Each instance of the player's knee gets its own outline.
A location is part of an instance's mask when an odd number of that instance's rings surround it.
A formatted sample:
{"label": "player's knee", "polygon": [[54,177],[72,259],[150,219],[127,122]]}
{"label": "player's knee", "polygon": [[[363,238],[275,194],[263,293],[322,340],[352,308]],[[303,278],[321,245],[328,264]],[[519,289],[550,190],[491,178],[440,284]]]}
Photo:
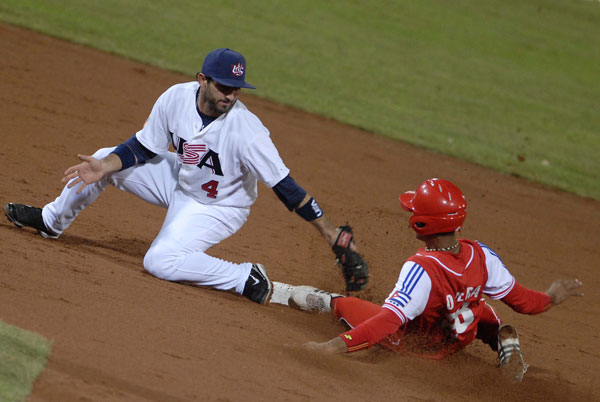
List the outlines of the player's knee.
{"label": "player's knee", "polygon": [[143,264],[146,271],[155,276],[161,279],[168,280],[173,280],[172,275],[174,271],[173,266],[171,259],[167,258],[164,253],[159,253],[157,249],[151,247],[145,255]]}

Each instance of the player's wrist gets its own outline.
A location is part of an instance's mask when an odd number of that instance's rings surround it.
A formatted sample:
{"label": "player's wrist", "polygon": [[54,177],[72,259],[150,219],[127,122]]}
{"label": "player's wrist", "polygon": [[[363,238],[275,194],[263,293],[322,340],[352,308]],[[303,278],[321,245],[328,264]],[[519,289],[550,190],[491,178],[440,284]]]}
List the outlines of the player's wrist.
{"label": "player's wrist", "polygon": [[314,198],[310,196],[310,199],[300,207],[296,208],[295,212],[306,221],[311,222],[323,216],[323,212],[318,204]]}
{"label": "player's wrist", "polygon": [[111,153],[105,158],[99,161],[100,163],[101,170],[104,176],[111,173],[121,170],[123,164],[120,157],[116,153]]}
{"label": "player's wrist", "polygon": [[348,347],[346,343],[343,339],[338,336],[332,339],[327,342],[326,343],[328,351],[332,353],[342,354],[348,352]]}
{"label": "player's wrist", "polygon": [[322,216],[310,222],[317,228],[317,229],[321,234],[327,241],[330,246],[333,246],[337,237],[340,229],[333,225],[325,215]]}

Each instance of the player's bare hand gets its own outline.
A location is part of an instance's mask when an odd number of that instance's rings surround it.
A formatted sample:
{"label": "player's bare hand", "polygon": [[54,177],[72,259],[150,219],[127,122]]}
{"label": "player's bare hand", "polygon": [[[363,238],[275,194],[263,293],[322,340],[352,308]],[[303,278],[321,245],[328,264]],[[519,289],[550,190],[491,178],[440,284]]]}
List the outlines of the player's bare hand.
{"label": "player's bare hand", "polygon": [[578,289],[584,284],[578,279],[570,279],[568,280],[558,280],[554,282],[546,292],[552,299],[552,304],[557,305],[565,301],[568,297],[573,296],[581,296],[585,295]]}
{"label": "player's bare hand", "polygon": [[69,167],[65,172],[62,180],[63,184],[69,182],[67,188],[72,188],[81,183],[81,184],[77,191],[78,195],[88,185],[98,181],[103,177],[105,173],[102,162],[90,156],[84,155],[78,155],[79,159],[83,161],[82,163]]}
{"label": "player's bare hand", "polygon": [[347,347],[345,342],[341,338],[337,337],[325,342],[309,342],[302,345],[306,350],[316,351],[331,354],[339,354],[347,352]]}

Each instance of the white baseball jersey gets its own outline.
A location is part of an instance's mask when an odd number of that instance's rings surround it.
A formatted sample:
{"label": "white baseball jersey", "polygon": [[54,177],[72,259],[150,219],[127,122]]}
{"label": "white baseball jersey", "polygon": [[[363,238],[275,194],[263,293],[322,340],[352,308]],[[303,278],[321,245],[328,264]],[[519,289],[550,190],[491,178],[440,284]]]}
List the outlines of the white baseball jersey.
{"label": "white baseball jersey", "polygon": [[177,153],[180,167],[178,174],[179,185],[200,203],[223,206],[250,207],[257,198],[257,178],[271,188],[289,174],[289,170],[283,162],[270,137],[269,131],[261,122],[239,99],[228,113],[224,114],[205,127],[197,109],[197,96],[200,84],[196,81],[172,86],[158,98],[145,125],[136,135],[139,142],[155,154],[164,154],[172,144]]}

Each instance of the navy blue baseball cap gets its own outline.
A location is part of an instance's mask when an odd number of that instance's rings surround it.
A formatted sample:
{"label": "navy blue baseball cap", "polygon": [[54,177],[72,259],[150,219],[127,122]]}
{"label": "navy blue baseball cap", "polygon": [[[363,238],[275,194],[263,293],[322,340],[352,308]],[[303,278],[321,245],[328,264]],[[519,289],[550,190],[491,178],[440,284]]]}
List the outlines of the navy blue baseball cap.
{"label": "navy blue baseball cap", "polygon": [[245,81],[246,63],[244,56],[228,48],[221,48],[212,51],[205,57],[202,68],[202,74],[212,79],[218,83],[229,87],[257,89]]}

